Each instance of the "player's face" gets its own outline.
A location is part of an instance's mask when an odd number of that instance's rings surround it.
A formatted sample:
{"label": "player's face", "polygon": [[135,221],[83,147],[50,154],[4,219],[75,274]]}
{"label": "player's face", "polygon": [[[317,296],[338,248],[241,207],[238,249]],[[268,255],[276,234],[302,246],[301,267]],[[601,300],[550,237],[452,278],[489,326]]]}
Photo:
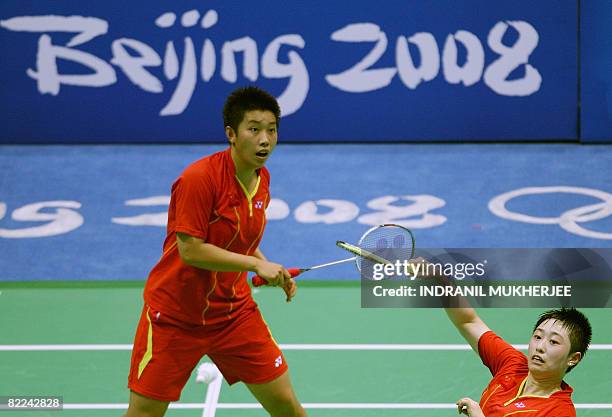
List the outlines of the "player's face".
{"label": "player's face", "polygon": [[233,151],[242,168],[253,169],[261,168],[265,163],[271,154],[277,142],[277,123],[275,115],[272,112],[264,110],[254,110],[245,112],[242,122],[240,123],[236,132],[230,127],[226,127],[226,134],[232,146]]}
{"label": "player's face", "polygon": [[534,332],[531,338],[528,348],[528,366],[531,373],[539,375],[543,377],[557,377],[561,380],[565,374],[567,368],[578,361],[580,357],[579,353],[570,354],[570,349],[571,345],[568,332],[558,320],[550,319],[541,323]]}

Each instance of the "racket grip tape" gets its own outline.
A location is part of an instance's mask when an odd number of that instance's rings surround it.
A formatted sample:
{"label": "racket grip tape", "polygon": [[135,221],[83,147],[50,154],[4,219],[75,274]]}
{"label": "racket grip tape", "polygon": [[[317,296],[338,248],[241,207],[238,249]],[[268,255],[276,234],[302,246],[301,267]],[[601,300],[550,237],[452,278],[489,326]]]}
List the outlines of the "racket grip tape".
{"label": "racket grip tape", "polygon": [[[254,287],[258,287],[267,285],[267,281],[263,278],[258,275],[254,275],[256,276],[253,276],[251,282]],[[287,270],[291,276],[293,278],[301,274],[302,270],[298,268],[289,268]]]}

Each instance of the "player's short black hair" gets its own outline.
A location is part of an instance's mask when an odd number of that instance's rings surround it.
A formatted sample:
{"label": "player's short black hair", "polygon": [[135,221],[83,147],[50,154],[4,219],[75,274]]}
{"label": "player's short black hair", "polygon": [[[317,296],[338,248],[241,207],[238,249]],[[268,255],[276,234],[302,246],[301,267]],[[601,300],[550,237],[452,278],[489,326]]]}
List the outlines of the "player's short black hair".
{"label": "player's short black hair", "polygon": [[280,121],[280,107],[275,97],[263,89],[253,86],[239,88],[233,91],[228,97],[223,108],[223,116],[224,128],[228,126],[237,131],[239,125],[247,111],[259,110],[263,110],[272,112],[276,119],[277,129]]}
{"label": "player's short black hair", "polygon": [[[592,332],[591,326],[587,317],[581,312],[573,308],[561,308],[547,311],[540,315],[534,327],[533,332],[537,329],[540,324],[549,319],[559,321],[568,332],[570,340],[570,353],[580,352],[582,360],[591,342]],[[566,373],[571,371],[576,365],[572,365],[566,371]]]}

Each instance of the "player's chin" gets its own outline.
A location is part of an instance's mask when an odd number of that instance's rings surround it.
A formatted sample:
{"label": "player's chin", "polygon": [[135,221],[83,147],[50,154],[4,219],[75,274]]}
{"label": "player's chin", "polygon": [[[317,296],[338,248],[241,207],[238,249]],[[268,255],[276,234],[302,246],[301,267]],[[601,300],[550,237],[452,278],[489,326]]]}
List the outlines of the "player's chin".
{"label": "player's chin", "polygon": [[267,161],[269,157],[269,154],[264,157],[259,156],[255,155],[253,161],[254,165],[259,168],[264,166]]}
{"label": "player's chin", "polygon": [[535,363],[531,361],[528,364],[528,369],[531,373],[540,374],[545,373],[549,373],[549,371],[548,367],[541,363]]}

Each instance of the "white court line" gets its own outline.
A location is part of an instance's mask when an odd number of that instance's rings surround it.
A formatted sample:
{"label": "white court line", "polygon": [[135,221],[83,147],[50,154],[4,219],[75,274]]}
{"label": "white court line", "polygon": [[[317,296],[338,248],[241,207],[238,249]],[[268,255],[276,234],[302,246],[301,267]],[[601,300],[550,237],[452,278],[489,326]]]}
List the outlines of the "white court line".
{"label": "white court line", "polygon": [[33,344],[35,345],[0,345],[0,351],[109,351],[118,350],[122,351],[127,350],[132,350],[132,344],[53,344],[39,345]]}
{"label": "white court line", "polygon": [[[439,350],[443,351],[454,350],[472,350],[468,344],[280,344],[281,349],[288,350],[411,350]],[[456,404],[436,403],[305,403],[301,405],[307,409],[456,409]],[[53,345],[0,345],[0,351],[124,351],[133,349],[131,344],[57,344]],[[72,404],[64,404],[64,409],[92,410],[97,409],[112,409],[122,410],[127,409],[128,403],[74,403]],[[257,403],[218,403],[217,409],[258,409],[262,406]],[[585,404],[575,404],[576,409],[612,409],[612,403],[583,403]],[[205,405],[197,403],[172,403],[169,408],[180,409],[203,409]],[[612,344],[599,344],[590,346],[590,350],[612,350]],[[528,345],[512,345],[518,349],[526,349]]]}
{"label": "white court line", "polygon": [[[388,351],[392,350],[405,351],[432,350],[436,351],[461,350],[471,350],[470,346],[466,344],[281,344],[280,348],[284,350],[343,350]],[[112,351],[114,350],[123,351],[132,349],[132,344],[33,344],[29,345],[0,345],[0,351]],[[594,344],[589,347],[589,350],[612,350],[612,344]],[[527,349],[527,344],[514,344],[513,347],[523,350]]]}
{"label": "white court line", "polygon": [[[456,409],[457,405],[450,403],[303,403],[302,406],[307,409]],[[127,409],[128,403],[73,403],[73,404],[63,404],[64,409],[81,410]],[[216,409],[260,409],[263,407],[258,403],[218,403]],[[585,403],[583,404],[574,404],[576,409],[612,409],[612,403]],[[205,404],[197,403],[172,403],[168,408],[179,409],[203,409]]]}

